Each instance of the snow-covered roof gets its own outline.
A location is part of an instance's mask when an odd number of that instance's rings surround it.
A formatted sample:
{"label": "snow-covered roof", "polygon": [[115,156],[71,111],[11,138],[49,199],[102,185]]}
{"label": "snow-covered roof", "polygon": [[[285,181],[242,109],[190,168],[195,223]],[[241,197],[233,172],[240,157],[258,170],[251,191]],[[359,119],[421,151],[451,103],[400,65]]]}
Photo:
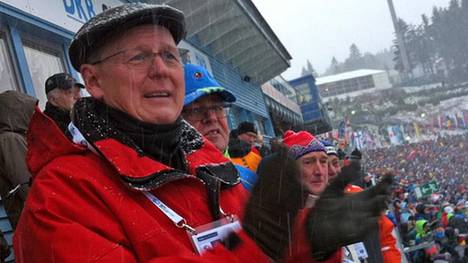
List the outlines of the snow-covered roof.
{"label": "snow-covered roof", "polygon": [[244,76],[248,76],[254,81],[262,84],[283,72],[290,67],[291,56],[255,6],[251,0],[147,0],[151,3],[167,4],[183,11],[186,17],[187,31],[187,39],[195,38],[201,47],[211,51],[215,57],[225,63],[230,64]]}
{"label": "snow-covered roof", "polygon": [[316,83],[317,87],[319,85],[336,82],[344,80],[350,79],[372,75],[386,72],[382,70],[362,69],[359,70],[351,71],[329,76],[322,77],[316,78]]}

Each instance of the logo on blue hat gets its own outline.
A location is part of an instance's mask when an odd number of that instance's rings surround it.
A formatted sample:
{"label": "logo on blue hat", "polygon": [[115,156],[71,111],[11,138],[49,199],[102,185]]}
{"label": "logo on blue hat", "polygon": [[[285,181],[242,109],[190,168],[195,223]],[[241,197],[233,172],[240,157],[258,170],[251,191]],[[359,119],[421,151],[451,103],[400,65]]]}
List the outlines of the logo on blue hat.
{"label": "logo on blue hat", "polygon": [[235,96],[230,92],[219,84],[204,67],[192,64],[184,64],[185,84],[186,87],[185,92],[184,107],[190,104],[201,97],[211,94],[219,94],[224,101],[231,103],[236,101]]}

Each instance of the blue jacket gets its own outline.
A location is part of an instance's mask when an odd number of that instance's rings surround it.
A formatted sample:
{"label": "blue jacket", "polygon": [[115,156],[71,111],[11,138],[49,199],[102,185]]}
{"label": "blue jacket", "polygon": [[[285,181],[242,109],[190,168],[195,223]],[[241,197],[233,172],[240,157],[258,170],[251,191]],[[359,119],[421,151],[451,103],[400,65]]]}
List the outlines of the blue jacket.
{"label": "blue jacket", "polygon": [[253,187],[256,183],[258,178],[256,174],[251,170],[243,166],[235,164],[235,166],[237,170],[239,173],[241,182],[245,189],[250,192],[253,188]]}

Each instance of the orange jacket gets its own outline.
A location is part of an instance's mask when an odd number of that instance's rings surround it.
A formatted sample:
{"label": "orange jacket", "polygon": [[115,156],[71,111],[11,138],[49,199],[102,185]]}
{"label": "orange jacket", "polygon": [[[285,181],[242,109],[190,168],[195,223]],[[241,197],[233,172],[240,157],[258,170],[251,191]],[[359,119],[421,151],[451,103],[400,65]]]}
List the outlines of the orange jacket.
{"label": "orange jacket", "polygon": [[262,158],[261,156],[253,151],[250,151],[248,154],[242,157],[234,158],[230,158],[233,163],[243,166],[248,168],[254,172],[256,172],[258,166]]}
{"label": "orange jacket", "polygon": [[[394,226],[390,219],[384,215],[381,215],[379,222],[379,236],[382,254],[385,263],[390,263],[401,262],[401,255],[400,251],[397,246],[397,242],[395,237],[393,233]],[[348,185],[345,189],[345,193],[356,193],[364,190],[361,187],[353,185]]]}

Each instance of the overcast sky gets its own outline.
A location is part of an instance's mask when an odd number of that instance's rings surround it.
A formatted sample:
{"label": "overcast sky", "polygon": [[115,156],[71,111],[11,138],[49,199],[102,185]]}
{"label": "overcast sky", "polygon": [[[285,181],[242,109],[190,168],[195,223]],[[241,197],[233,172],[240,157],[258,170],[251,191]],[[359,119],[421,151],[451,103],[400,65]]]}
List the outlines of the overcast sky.
{"label": "overcast sky", "polygon": [[[349,56],[349,46],[354,42],[362,52],[375,52],[391,47],[394,36],[391,18],[386,0],[256,0],[252,0],[293,58],[291,62],[291,68],[282,74],[287,79],[300,77],[302,66],[306,64],[307,58],[321,75],[329,65],[332,57],[335,56],[340,62]],[[444,7],[448,6],[449,0],[393,0],[397,16],[410,23],[421,24],[421,14],[425,13],[430,17],[432,13],[433,6]]]}

